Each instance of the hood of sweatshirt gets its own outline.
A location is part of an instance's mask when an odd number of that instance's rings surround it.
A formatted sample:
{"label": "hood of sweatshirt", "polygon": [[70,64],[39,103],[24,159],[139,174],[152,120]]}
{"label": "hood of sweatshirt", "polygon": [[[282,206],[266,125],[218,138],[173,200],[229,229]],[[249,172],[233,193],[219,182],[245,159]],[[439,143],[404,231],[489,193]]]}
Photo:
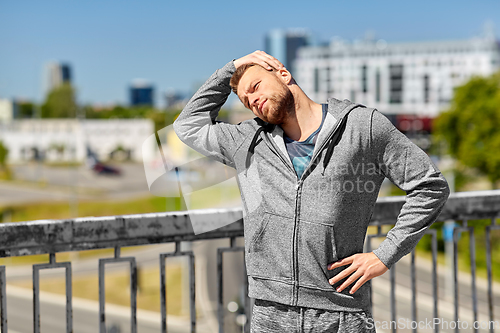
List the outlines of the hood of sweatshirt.
{"label": "hood of sweatshirt", "polygon": [[[342,101],[332,98],[327,101],[328,107],[328,111],[324,125],[320,131],[313,153],[313,158],[317,151],[321,150],[326,143],[327,149],[325,157],[323,160],[323,170],[325,169],[333,152],[335,146],[342,135],[347,119],[348,113],[355,108],[363,105],[351,102],[346,99]],[[284,132],[282,128],[278,125],[268,123],[259,118],[253,118],[259,126],[253,136],[249,146],[245,166],[247,170],[250,167],[251,159],[261,133],[270,133],[275,144],[285,156],[288,156],[283,138]]]}

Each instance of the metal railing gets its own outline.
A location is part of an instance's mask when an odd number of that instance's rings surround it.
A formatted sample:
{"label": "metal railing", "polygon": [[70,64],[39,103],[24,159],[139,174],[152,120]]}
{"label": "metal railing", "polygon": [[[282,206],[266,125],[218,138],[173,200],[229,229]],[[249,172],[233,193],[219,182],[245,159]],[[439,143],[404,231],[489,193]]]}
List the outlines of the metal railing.
{"label": "metal railing", "polygon": [[[179,243],[213,239],[230,239],[230,247],[219,248],[217,252],[218,300],[218,310],[219,332],[223,332],[223,254],[227,252],[244,251],[244,248],[235,246],[235,239],[243,236],[242,209],[213,209],[188,212],[190,216],[197,215],[205,220],[207,224],[221,225],[225,221],[237,221],[212,231],[195,235],[189,222],[189,217],[186,212],[173,212],[120,216],[82,218],[67,220],[44,220],[28,222],[6,223],[0,225],[0,257],[9,257],[40,254],[49,254],[49,263],[33,265],[33,332],[40,332],[39,274],[40,270],[64,267],[66,274],[66,332],[73,332],[72,313],[71,262],[56,262],[55,254],[61,252],[114,248],[114,258],[99,259],[99,332],[106,332],[104,271],[106,263],[125,262],[130,263],[131,332],[137,332],[137,271],[135,257],[121,257],[120,248],[125,247],[164,243],[175,243],[175,252],[160,254],[161,332],[167,332],[166,307],[165,261],[168,257],[189,256],[190,328],[192,332],[196,331],[194,252],[190,251],[182,251]],[[492,278],[491,231],[500,227],[495,221],[500,215],[500,191],[482,191],[457,193],[451,195],[437,221],[455,220],[461,222],[461,226],[453,230],[454,258],[453,274],[454,280],[454,316],[457,321],[459,317],[459,299],[457,278],[458,236],[459,232],[468,232],[470,241],[471,289],[474,321],[478,319],[478,295],[476,287],[476,265],[474,227],[469,221],[473,219],[491,219],[491,224],[486,227],[486,246],[488,319],[494,321],[494,303]],[[365,245],[365,251],[371,251],[373,238],[386,236],[382,231],[382,226],[394,224],[401,208],[405,201],[405,197],[387,197],[378,199],[370,224],[376,227],[378,233],[368,235]],[[437,236],[436,229],[427,229],[432,239],[432,258],[433,316],[438,317]],[[6,270],[5,266],[0,266],[0,323],[2,333],[7,333]],[[415,255],[412,251],[411,262],[412,321],[417,319],[417,291],[415,277]],[[390,290],[391,320],[396,320],[395,271],[393,267],[390,271]],[[245,314],[250,319],[251,313],[249,297],[245,297]],[[248,320],[244,327],[245,332],[249,332],[250,320]],[[244,291],[248,290],[246,278]],[[433,332],[440,331],[438,325]],[[397,328],[393,327],[391,331],[396,332]],[[488,331],[495,332],[492,326]]]}

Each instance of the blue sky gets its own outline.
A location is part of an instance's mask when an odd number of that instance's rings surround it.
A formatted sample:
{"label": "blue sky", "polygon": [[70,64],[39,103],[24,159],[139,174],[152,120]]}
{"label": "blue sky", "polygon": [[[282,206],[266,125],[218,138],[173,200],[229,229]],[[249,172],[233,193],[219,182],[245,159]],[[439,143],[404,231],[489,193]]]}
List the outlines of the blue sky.
{"label": "blue sky", "polygon": [[307,28],[320,40],[328,40],[335,35],[350,40],[363,37],[367,30],[374,31],[377,38],[383,38],[389,42],[433,40],[467,39],[482,33],[484,23],[488,20],[494,24],[496,35],[500,39],[500,0],[461,1],[453,0],[386,1],[382,0],[360,1],[185,1],[122,0],[80,1],[14,1],[0,0],[0,98],[20,97],[40,101],[43,97],[42,85],[44,64],[52,60],[70,62],[79,101],[85,103],[127,103],[127,87],[134,78],[145,78],[155,85],[157,102],[161,103],[159,94],[170,88],[187,91],[201,82],[230,60],[264,47],[264,36],[269,30],[277,28]]}

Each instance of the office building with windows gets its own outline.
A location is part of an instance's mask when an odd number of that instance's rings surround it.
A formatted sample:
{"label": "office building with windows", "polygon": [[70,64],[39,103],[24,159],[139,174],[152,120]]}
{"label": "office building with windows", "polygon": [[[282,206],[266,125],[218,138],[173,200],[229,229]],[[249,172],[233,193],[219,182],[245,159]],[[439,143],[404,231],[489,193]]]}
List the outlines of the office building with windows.
{"label": "office building with windows", "polygon": [[131,84],[129,92],[130,92],[130,106],[149,106],[154,107],[154,87],[149,83],[145,81],[141,80],[136,80]]}
{"label": "office building with windows", "polygon": [[465,83],[474,75],[487,76],[500,69],[500,42],[491,34],[466,40],[446,41],[434,41],[399,43],[388,43],[383,40],[367,39],[350,43],[338,38],[333,39],[328,45],[303,47],[298,52],[293,75],[300,87],[316,102],[323,103],[329,98],[346,99],[372,107],[388,115],[416,115],[422,117],[433,118],[441,111],[449,107],[454,88]]}
{"label": "office building with windows", "polygon": [[292,29],[286,30],[276,29],[270,31],[265,38],[265,46],[264,51],[278,59],[283,63],[283,65],[293,73],[294,71],[293,64],[296,57],[297,51],[300,47],[312,45],[312,38],[309,32],[304,29]]}
{"label": "office building with windows", "polygon": [[72,73],[70,65],[66,63],[52,62],[47,64],[46,63],[45,72],[45,89],[47,93],[63,84],[72,84]]}

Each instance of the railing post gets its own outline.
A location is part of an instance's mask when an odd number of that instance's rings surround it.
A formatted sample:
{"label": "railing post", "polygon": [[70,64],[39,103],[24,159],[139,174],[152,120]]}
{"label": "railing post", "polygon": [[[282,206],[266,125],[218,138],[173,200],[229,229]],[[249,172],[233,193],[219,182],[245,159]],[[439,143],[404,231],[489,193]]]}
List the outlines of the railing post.
{"label": "railing post", "polygon": [[195,260],[193,251],[181,251],[180,242],[181,241],[177,241],[175,251],[171,253],[160,253],[160,289],[161,293],[160,297],[161,303],[161,333],[167,333],[167,325],[166,290],[166,268],[165,261],[167,257],[183,256],[185,255],[189,257],[189,265],[190,301],[190,319],[191,332],[195,333],[196,329],[196,317],[195,298],[196,294],[195,289]]}
{"label": "railing post", "polygon": [[131,333],[137,333],[137,269],[136,262],[134,257],[120,257],[120,247],[115,246],[114,258],[109,258],[99,259],[99,272],[98,270],[99,278],[99,333],[106,333],[105,303],[105,265],[108,263],[113,263],[128,262],[130,266],[130,289],[131,297],[130,301],[131,307]]}
{"label": "railing post", "polygon": [[[455,322],[458,323],[459,317],[458,313],[459,311],[458,283],[458,241],[459,235],[462,231],[469,232],[469,252],[470,256],[471,276],[471,289],[473,304],[473,321],[477,323],[477,294],[476,290],[475,269],[476,264],[475,255],[475,249],[474,228],[467,226],[467,219],[462,222],[462,227],[458,227],[453,230],[453,235],[454,253],[453,251],[454,265],[453,269],[454,277],[454,298],[455,318]],[[460,327],[456,324],[455,332],[459,332]],[[477,332],[476,327],[473,331]]]}
{"label": "railing post", "polygon": [[[366,235],[366,240],[364,245],[366,253],[372,252],[372,248],[371,243],[372,238],[377,238],[384,237],[388,234],[382,232],[381,225],[377,225],[377,233],[373,234]],[[395,300],[393,303],[394,291],[393,285],[394,281],[393,269],[392,268],[389,270],[391,278],[391,318],[395,317]],[[373,300],[372,279],[366,282],[369,286],[370,293],[369,294],[369,303],[370,311],[373,315]]]}
{"label": "railing post", "polygon": [[1,313],[0,324],[1,332],[4,333],[8,332],[7,317],[6,293],[6,277],[5,266],[0,266],[0,309]]}
{"label": "railing post", "polygon": [[71,262],[56,263],[55,253],[49,253],[49,263],[45,264],[39,264],[33,265],[33,321],[34,333],[40,333],[40,302],[39,295],[40,287],[39,285],[40,281],[39,274],[40,270],[46,269],[65,268],[66,306],[66,333],[73,333],[72,302],[72,281]]}
{"label": "railing post", "polygon": [[[432,235],[432,240],[431,244],[432,258],[432,273],[433,295],[433,318],[438,318],[438,289],[437,266],[437,231],[434,229],[429,229],[425,232]],[[439,325],[434,325],[434,332],[437,333],[439,332]]]}
{"label": "railing post", "polygon": [[[486,254],[487,274],[488,292],[487,290],[488,296],[488,308],[489,320],[491,323],[494,322],[493,307],[494,306],[493,301],[492,275],[492,266],[491,245],[491,241],[490,236],[491,230],[500,230],[500,225],[495,225],[496,216],[491,219],[491,224],[485,228],[486,246]],[[493,333],[494,329],[493,325],[490,325],[490,332]]]}
{"label": "railing post", "polygon": [[[230,247],[222,248],[217,248],[217,270],[218,292],[218,315],[219,329],[219,333],[224,333],[224,320],[223,287],[223,254],[226,252],[230,252],[243,251],[243,254],[245,254],[245,247],[237,247],[235,244],[235,237],[230,237]],[[244,327],[249,326],[249,317],[245,315],[245,320]],[[245,308],[245,313],[247,310]],[[245,277],[246,280],[246,274]]]}

